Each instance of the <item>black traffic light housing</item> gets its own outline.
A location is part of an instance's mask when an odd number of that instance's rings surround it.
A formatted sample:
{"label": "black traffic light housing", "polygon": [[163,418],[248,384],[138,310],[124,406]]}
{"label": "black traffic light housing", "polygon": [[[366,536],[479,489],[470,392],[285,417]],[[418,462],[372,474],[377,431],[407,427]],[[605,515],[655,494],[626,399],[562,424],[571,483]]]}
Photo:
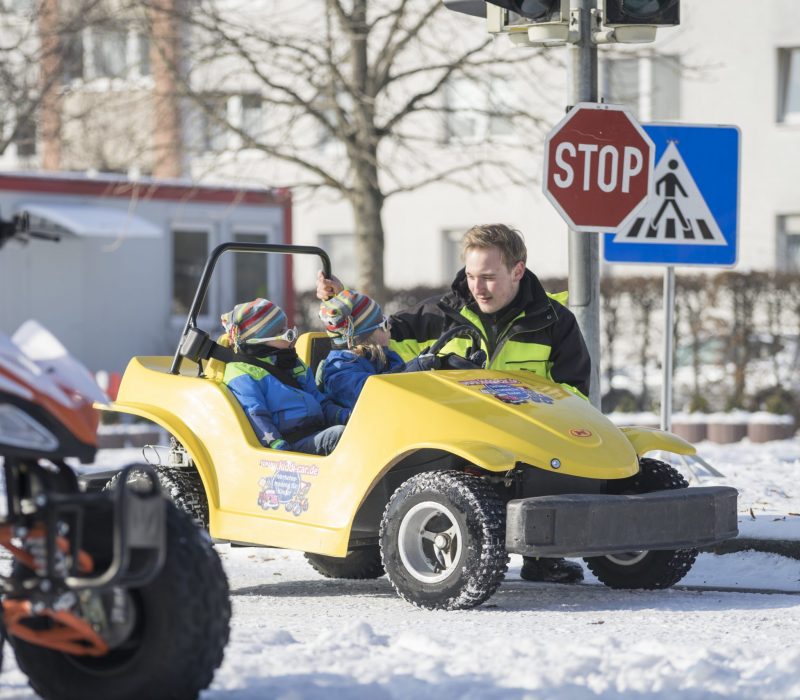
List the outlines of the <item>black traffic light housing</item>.
{"label": "black traffic light housing", "polygon": [[603,24],[610,27],[632,25],[675,26],[680,24],[680,0],[604,0],[604,13]]}
{"label": "black traffic light housing", "polygon": [[528,20],[535,22],[561,21],[562,0],[487,0],[488,3],[502,8],[515,13]]}
{"label": "black traffic light housing", "polygon": [[443,4],[450,10],[461,13],[486,18],[486,2],[483,0],[443,0]]}
{"label": "black traffic light housing", "polygon": [[520,24],[566,22],[569,12],[569,0],[443,0],[443,4],[450,10],[474,16],[487,17],[487,4],[515,13],[518,17],[507,17],[508,24]]}

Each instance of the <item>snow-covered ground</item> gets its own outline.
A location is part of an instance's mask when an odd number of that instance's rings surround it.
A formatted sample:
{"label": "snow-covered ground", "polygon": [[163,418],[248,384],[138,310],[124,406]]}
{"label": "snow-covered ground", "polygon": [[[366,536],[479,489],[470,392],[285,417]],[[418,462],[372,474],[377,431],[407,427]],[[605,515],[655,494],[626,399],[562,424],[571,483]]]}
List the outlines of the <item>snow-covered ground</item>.
{"label": "snow-covered ground", "polygon": [[[230,580],[234,613],[231,639],[223,665],[203,699],[348,700],[430,699],[581,700],[590,698],[661,699],[800,698],[800,561],[758,551],[723,555],[701,554],[693,570],[676,589],[654,592],[609,590],[588,575],[581,585],[530,584],[519,579],[520,558],[513,556],[506,581],[488,603],[474,610],[455,612],[420,611],[396,597],[386,577],[375,581],[345,582],[322,579],[306,564],[301,554],[276,550],[217,545]],[[700,444],[700,454],[725,475],[724,479],[701,477],[701,485],[728,483],[740,489],[740,527],[742,535],[800,540],[800,439],[770,443],[728,445]],[[0,681],[0,700],[35,698],[9,652]],[[98,468],[139,459],[135,451],[120,450],[99,455]],[[735,589],[728,592],[697,590],[702,586]],[[754,593],[751,589],[770,589],[771,593]]]}

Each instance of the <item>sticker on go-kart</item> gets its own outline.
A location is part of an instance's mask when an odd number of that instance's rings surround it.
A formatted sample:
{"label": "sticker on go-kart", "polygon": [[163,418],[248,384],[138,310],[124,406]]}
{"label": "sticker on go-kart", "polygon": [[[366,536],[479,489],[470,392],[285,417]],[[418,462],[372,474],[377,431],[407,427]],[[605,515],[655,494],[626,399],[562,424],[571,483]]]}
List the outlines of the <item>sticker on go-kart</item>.
{"label": "sticker on go-kart", "polygon": [[590,430],[583,428],[574,428],[569,430],[570,436],[581,438],[591,437],[593,434]]}
{"label": "sticker on go-kart", "polygon": [[298,464],[285,460],[278,461],[268,460],[260,460],[260,466],[274,469],[274,473],[270,476],[264,476],[260,478],[258,483],[259,487],[258,504],[263,510],[278,510],[282,505],[286,511],[298,517],[309,508],[308,493],[311,487],[311,482],[303,479],[301,475],[317,476],[319,472],[317,465],[308,465]]}
{"label": "sticker on go-kart", "polygon": [[516,405],[528,403],[533,403],[550,405],[554,403],[554,399],[544,394],[529,388],[520,381],[512,378],[499,378],[497,379],[484,379],[464,380],[459,383],[468,386],[480,386],[480,392],[492,396],[505,403]]}

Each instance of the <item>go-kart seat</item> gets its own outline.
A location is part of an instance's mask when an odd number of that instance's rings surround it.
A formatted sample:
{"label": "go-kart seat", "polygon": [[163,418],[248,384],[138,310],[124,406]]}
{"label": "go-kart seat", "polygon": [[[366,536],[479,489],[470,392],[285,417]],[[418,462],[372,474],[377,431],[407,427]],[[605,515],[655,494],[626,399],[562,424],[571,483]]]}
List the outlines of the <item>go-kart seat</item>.
{"label": "go-kart seat", "polygon": [[[222,360],[213,357],[206,360],[203,368],[203,372],[206,378],[217,383],[222,383],[224,377],[226,362]],[[227,334],[222,334],[217,338],[216,343],[223,347],[230,347],[230,341]]]}
{"label": "go-kart seat", "polygon": [[317,370],[320,364],[328,355],[332,348],[330,340],[327,334],[317,333],[313,333],[309,339],[310,345],[309,359],[308,364],[312,372],[312,376],[316,376]]}

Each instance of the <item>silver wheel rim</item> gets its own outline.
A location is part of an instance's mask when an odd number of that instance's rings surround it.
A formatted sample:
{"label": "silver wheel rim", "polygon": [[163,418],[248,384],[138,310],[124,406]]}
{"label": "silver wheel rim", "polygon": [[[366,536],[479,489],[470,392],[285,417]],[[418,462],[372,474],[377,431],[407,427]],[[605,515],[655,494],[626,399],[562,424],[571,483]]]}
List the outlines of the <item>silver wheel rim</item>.
{"label": "silver wheel rim", "polygon": [[398,549],[402,563],[411,576],[420,582],[432,584],[443,581],[455,571],[460,561],[463,541],[463,533],[456,517],[452,511],[442,504],[431,501],[425,501],[415,505],[405,514],[399,528],[398,537]]}
{"label": "silver wheel rim", "polygon": [[649,551],[647,549],[642,551],[636,551],[619,553],[611,555],[606,555],[606,558],[613,563],[622,566],[631,566],[640,562],[648,555]]}

